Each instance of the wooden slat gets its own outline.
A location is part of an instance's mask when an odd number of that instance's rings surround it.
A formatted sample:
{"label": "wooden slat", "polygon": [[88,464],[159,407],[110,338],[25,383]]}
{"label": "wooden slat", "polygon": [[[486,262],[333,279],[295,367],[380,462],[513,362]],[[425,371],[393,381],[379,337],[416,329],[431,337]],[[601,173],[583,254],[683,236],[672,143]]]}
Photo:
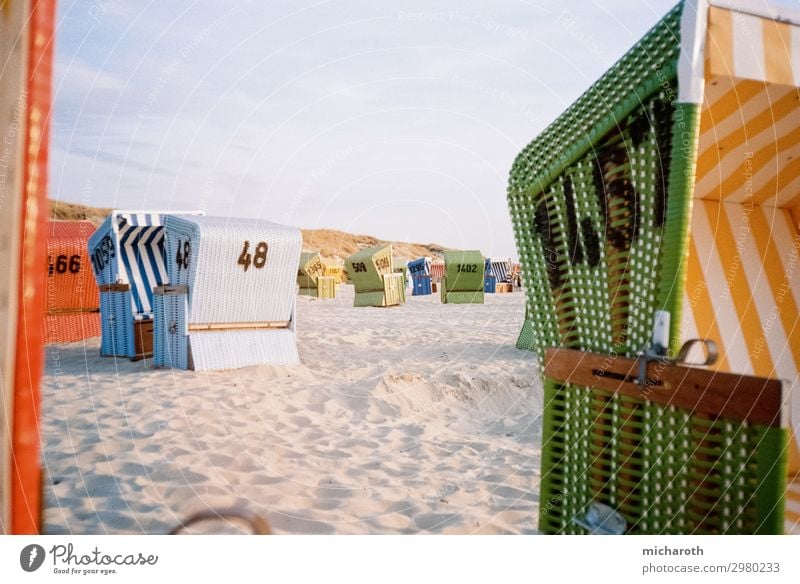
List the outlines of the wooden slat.
{"label": "wooden slat", "polygon": [[711,371],[703,369],[673,365],[666,362],[651,362],[648,366],[647,382],[644,389],[636,383],[640,360],[566,349],[551,348],[546,351],[545,375],[557,381],[590,387],[601,391],[620,394],[664,405],[670,405],[698,414],[706,414],[721,418],[780,427],[782,423],[783,384],[778,380]]}
{"label": "wooden slat", "polygon": [[265,322],[239,323],[191,323],[188,328],[191,331],[224,330],[237,330],[260,329],[284,329],[289,327],[289,321],[269,321]]}
{"label": "wooden slat", "polygon": [[130,284],[120,284],[114,283],[116,284],[103,284],[99,286],[99,292],[126,292],[130,290]]}
{"label": "wooden slat", "polygon": [[153,291],[155,295],[175,295],[188,294],[188,286],[184,285],[164,285],[160,286],[154,287]]}

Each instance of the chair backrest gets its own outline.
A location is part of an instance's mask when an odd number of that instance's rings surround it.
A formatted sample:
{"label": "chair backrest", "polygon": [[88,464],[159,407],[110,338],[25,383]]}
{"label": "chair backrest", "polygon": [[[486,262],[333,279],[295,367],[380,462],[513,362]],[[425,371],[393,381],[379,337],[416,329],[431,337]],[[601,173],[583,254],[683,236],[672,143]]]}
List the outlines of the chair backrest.
{"label": "chair backrest", "polygon": [[345,266],[349,276],[354,285],[356,293],[363,292],[384,291],[384,274],[392,274],[394,270],[392,251],[392,245],[386,245],[367,248],[353,254],[346,259]]}
{"label": "chair backrest", "polygon": [[467,251],[444,251],[444,267],[446,279],[445,284],[447,292],[475,292],[484,290],[485,260],[480,251],[471,250]]}
{"label": "chair backrest", "polygon": [[168,215],[165,219],[169,279],[171,285],[188,285],[189,328],[195,325],[235,325],[245,323],[256,323],[264,326],[274,322],[279,328],[293,319],[297,273],[302,247],[302,236],[298,229],[262,220],[224,217]]}
{"label": "chair backrest", "polygon": [[89,239],[88,246],[96,280],[99,285],[126,284],[130,285],[131,309],[134,315],[152,312],[153,288],[168,283],[162,217],[162,213],[144,212],[113,211],[105,221]]}
{"label": "chair backrest", "polygon": [[423,257],[418,259],[410,261],[407,264],[409,273],[412,278],[423,276],[430,276],[431,258]]}

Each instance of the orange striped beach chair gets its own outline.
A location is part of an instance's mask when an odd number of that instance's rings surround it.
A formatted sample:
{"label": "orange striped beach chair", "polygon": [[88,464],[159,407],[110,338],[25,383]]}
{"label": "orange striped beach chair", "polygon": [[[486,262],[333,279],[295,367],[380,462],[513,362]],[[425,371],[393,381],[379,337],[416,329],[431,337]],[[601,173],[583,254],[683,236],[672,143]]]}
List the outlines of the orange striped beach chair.
{"label": "orange striped beach chair", "polygon": [[[675,7],[573,105],[518,155],[509,177],[508,198],[527,294],[526,317],[517,346],[539,352],[545,371],[546,402],[540,528],[549,533],[587,532],[582,514],[599,501],[621,514],[629,532],[768,533],[798,531],[798,438],[800,431],[800,119],[800,11],[784,4],[738,0],[684,0]],[[713,384],[701,387],[700,404],[681,405],[644,390],[652,380],[664,381],[651,369],[678,356],[681,345],[690,338],[715,341],[719,358],[707,368],[728,380],[724,395],[709,407]],[[743,386],[760,383],[772,388],[768,407],[770,416],[758,423],[744,412],[732,415],[729,406],[746,402]],[[591,355],[633,359],[643,368],[637,376],[615,370],[612,385]],[[655,501],[663,491],[645,486],[653,473],[664,473],[659,482],[687,480],[669,507]],[[579,369],[595,365],[580,382],[559,363],[545,363],[547,348],[566,349],[584,354],[552,353],[557,360],[571,358]],[[660,458],[678,455],[677,443],[694,445],[685,453],[694,474],[682,475]],[[707,360],[696,348],[680,356],[692,363]],[[646,456],[641,448],[652,431],[658,438]],[[750,450],[735,449],[729,437],[750,441]],[[709,486],[711,469],[730,483]],[[687,517],[688,509],[708,509],[706,517]],[[663,424],[676,423],[688,416],[670,435]],[[642,388],[633,401],[622,389]],[[753,470],[756,458],[766,464],[764,473]],[[775,510],[786,508],[785,520],[776,520]],[[583,451],[597,454],[590,461],[580,458]],[[670,520],[653,520],[658,511]],[[732,455],[736,465],[724,465]]]}

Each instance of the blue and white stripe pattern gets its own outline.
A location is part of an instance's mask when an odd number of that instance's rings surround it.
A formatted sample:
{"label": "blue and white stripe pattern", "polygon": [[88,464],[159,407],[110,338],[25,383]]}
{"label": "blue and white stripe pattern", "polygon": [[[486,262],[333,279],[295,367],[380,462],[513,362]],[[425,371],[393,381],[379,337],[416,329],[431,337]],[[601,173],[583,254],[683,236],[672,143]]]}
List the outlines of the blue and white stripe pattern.
{"label": "blue and white stripe pattern", "polygon": [[407,264],[409,274],[412,278],[422,276],[430,276],[431,257],[423,257],[416,260],[409,261]]}
{"label": "blue and white stripe pattern", "polygon": [[510,282],[511,274],[511,263],[510,258],[498,258],[487,258],[487,271],[494,275],[497,283],[503,283]]}
{"label": "blue and white stripe pattern", "polygon": [[118,250],[119,274],[124,275],[120,280],[131,285],[133,315],[141,315],[145,318],[152,316],[153,304],[153,288],[168,283],[168,279],[165,256],[164,228],[159,214],[133,213],[129,214],[119,214],[114,218],[118,241]]}

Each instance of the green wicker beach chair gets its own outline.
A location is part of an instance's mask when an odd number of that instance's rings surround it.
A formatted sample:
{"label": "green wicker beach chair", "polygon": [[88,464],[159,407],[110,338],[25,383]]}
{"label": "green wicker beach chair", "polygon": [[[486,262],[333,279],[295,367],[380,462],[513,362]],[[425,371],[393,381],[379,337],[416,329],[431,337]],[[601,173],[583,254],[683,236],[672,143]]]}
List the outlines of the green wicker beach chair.
{"label": "green wicker beach chair", "polygon": [[405,303],[405,288],[404,277],[402,273],[394,273],[391,245],[387,245],[363,249],[347,258],[345,262],[345,268],[355,288],[354,306],[358,307],[369,306],[383,307],[397,305]]}
{"label": "green wicker beach chair", "polygon": [[474,303],[484,304],[484,290],[485,260],[480,251],[445,251],[444,256],[444,276],[441,283],[441,303],[460,304]]}
{"label": "green wicker beach chair", "polygon": [[[584,384],[548,375],[540,527],[547,533],[585,531],[586,515],[602,516],[591,500],[623,515],[631,533],[761,533],[781,531],[772,511],[783,508],[781,482],[773,471],[786,468],[788,452],[797,445],[783,436],[800,428],[797,391],[791,396],[793,421],[773,412],[789,429],[725,414],[726,403],[748,400],[739,390],[745,379],[771,387],[777,378],[796,383],[800,369],[800,304],[790,291],[800,289],[800,271],[794,269],[800,212],[800,166],[794,158],[800,133],[799,62],[782,39],[800,37],[800,12],[773,3],[687,1],[679,3],[620,60],[518,156],[509,175],[508,200],[527,293],[526,318],[516,346],[538,352],[544,367],[546,350],[554,347],[603,355],[607,358],[675,355],[685,339],[711,339],[719,345],[719,360],[709,368],[730,381],[725,401],[714,402],[701,415],[673,403],[687,389],[679,382],[667,394],[642,392],[634,406],[617,388],[630,382],[625,375],[603,390],[583,359],[575,362]],[[696,490],[709,500],[703,521],[688,520],[670,500],[696,505]],[[716,475],[710,484],[681,467],[695,464],[712,466]],[[591,463],[602,453],[602,474]],[[632,407],[636,412],[634,422],[626,421]]]}
{"label": "green wicker beach chair", "polygon": [[300,295],[331,299],[335,298],[336,288],[336,278],[332,276],[325,276],[325,267],[319,254],[315,252],[305,252],[301,254],[298,272],[297,281]]}

